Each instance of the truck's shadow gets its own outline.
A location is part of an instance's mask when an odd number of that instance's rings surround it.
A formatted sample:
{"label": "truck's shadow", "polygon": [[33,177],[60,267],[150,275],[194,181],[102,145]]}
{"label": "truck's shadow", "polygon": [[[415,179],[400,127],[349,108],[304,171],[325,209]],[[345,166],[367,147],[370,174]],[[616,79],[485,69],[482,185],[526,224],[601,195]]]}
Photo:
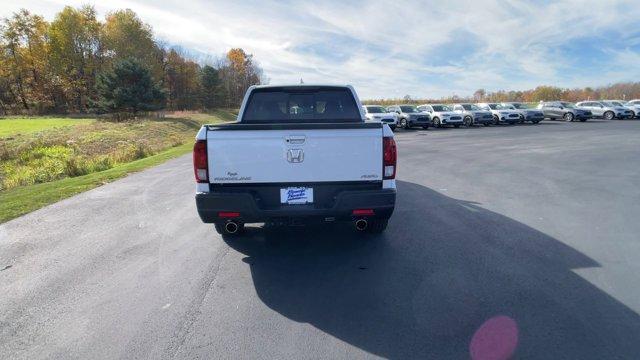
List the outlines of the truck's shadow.
{"label": "truck's shadow", "polygon": [[373,354],[389,358],[468,358],[470,342],[474,333],[486,320],[502,314],[516,321],[519,332],[516,358],[577,359],[636,358],[640,352],[640,316],[574,273],[572,269],[600,266],[583,254],[536,230],[502,215],[484,209],[476,204],[451,198],[419,185],[398,181],[398,206],[385,235],[363,238],[345,229],[328,230],[324,228],[267,236],[261,231],[249,230],[246,236],[227,241],[230,246],[246,255],[258,296],[270,308],[295,321],[308,323],[339,339]]}

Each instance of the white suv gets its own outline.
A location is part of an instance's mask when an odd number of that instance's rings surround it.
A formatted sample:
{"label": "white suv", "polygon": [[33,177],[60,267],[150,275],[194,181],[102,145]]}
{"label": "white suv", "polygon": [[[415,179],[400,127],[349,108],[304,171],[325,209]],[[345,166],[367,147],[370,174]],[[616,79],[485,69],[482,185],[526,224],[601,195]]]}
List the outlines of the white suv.
{"label": "white suv", "polygon": [[398,122],[398,117],[396,113],[387,111],[385,107],[378,105],[364,105],[363,108],[366,117],[368,121],[381,122],[388,125],[392,131],[396,129]]}
{"label": "white suv", "polygon": [[425,112],[428,112],[431,116],[432,122],[435,127],[441,127],[447,125],[452,125],[457,128],[463,124],[463,118],[461,114],[454,112],[452,108],[446,105],[440,104],[426,104],[418,106],[418,110]]}
{"label": "white suv", "polygon": [[498,125],[502,123],[514,124],[521,121],[520,114],[517,110],[513,110],[498,103],[478,103],[477,106],[484,110],[490,111],[493,115],[495,125]]}

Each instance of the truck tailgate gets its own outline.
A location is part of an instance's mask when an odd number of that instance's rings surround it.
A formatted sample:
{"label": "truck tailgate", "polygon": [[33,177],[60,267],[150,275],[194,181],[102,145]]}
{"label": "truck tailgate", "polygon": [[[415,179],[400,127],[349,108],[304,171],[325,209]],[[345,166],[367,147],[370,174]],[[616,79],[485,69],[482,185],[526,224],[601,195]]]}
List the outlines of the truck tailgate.
{"label": "truck tailgate", "polygon": [[293,183],[360,181],[382,181],[382,128],[356,127],[340,129],[256,129],[216,129],[207,132],[207,144],[209,175],[210,183],[221,184],[254,183]]}

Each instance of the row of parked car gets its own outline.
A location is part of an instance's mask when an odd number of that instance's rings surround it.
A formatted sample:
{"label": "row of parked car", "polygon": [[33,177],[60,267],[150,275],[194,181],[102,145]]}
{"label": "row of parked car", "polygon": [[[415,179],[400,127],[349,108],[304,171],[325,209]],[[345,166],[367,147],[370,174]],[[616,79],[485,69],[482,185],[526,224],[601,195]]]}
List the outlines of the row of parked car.
{"label": "row of parked car", "polygon": [[398,127],[406,129],[414,127],[421,127],[425,129],[431,126],[437,127],[452,126],[457,128],[461,126],[512,124],[529,122],[535,124],[545,119],[572,121],[584,121],[597,117],[609,120],[616,119],[631,119],[640,117],[640,100],[634,100],[627,102],[617,100],[583,101],[576,104],[562,101],[540,102],[536,108],[532,108],[526,104],[519,102],[497,103],[475,103],[404,105],[394,105],[386,107],[379,105],[363,105],[367,120],[386,123],[394,130]]}

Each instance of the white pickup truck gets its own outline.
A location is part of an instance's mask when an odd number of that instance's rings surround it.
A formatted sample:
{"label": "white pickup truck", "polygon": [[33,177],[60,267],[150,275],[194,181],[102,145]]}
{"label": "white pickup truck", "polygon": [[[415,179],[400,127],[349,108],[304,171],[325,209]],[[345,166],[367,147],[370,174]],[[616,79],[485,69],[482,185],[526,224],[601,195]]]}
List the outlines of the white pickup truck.
{"label": "white pickup truck", "polygon": [[236,121],[232,123],[203,126],[197,134],[193,154],[193,162],[196,181],[196,204],[199,215],[204,223],[214,223],[217,231],[225,236],[240,233],[245,223],[264,223],[270,225],[282,225],[316,222],[350,221],[359,232],[383,232],[394,209],[396,194],[396,146],[391,129],[385,123],[365,122],[366,118],[354,89],[350,86],[308,85],[287,86],[254,86],[248,89]]}

